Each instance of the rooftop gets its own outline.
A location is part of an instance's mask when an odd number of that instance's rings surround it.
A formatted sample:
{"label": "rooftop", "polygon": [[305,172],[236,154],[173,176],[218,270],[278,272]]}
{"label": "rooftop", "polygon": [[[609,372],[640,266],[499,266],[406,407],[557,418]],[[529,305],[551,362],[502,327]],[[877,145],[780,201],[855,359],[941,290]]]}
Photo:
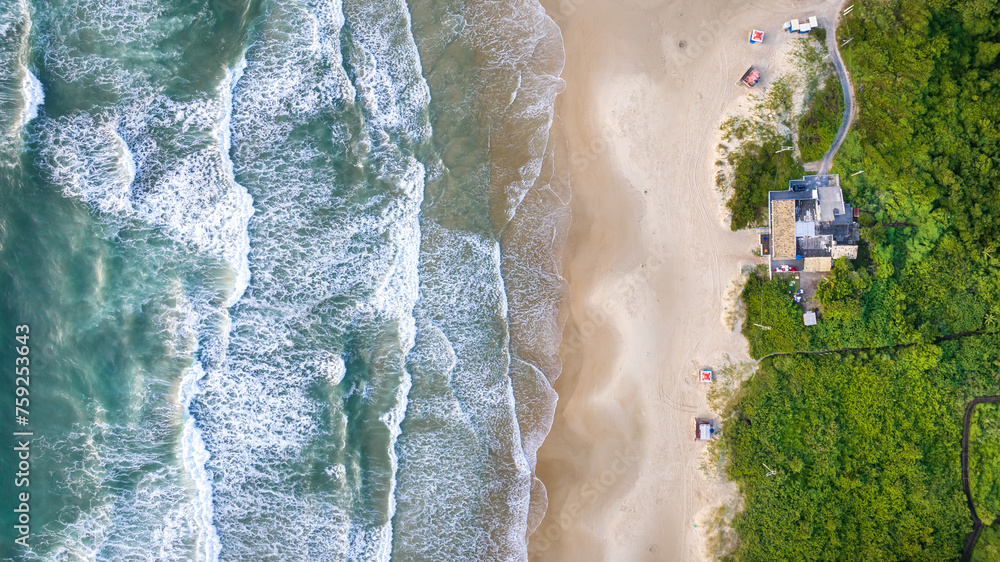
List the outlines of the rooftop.
{"label": "rooftop", "polygon": [[845,205],[841,188],[838,186],[819,187],[818,191],[819,221],[833,221],[837,215],[845,215]]}
{"label": "rooftop", "polygon": [[771,201],[771,231],[772,253],[773,258],[781,260],[794,259],[796,254],[795,233],[795,201],[787,200]]}
{"label": "rooftop", "polygon": [[796,222],[812,222],[817,220],[817,201],[814,199],[806,199],[804,200],[798,200],[796,207]]}
{"label": "rooftop", "polygon": [[832,252],[833,240],[833,236],[806,236],[798,237],[796,241],[796,248],[797,254],[806,257],[817,257],[830,256]]}
{"label": "rooftop", "polygon": [[855,221],[853,208],[844,201],[837,174],[807,176],[789,182],[789,190],[769,192],[771,231],[771,256],[773,261],[827,257],[832,256],[834,247],[838,245],[857,245],[859,238],[859,228]]}
{"label": "rooftop", "polygon": [[839,188],[839,175],[835,174],[830,174],[826,175],[820,175],[804,176],[802,179],[789,181],[789,189],[792,191],[798,191],[815,189],[829,187],[834,187]]}

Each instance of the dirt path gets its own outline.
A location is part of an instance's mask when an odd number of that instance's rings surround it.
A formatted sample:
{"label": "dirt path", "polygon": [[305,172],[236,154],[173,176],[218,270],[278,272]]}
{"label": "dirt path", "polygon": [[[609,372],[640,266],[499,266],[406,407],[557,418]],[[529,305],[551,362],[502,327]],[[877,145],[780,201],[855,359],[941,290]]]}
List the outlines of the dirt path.
{"label": "dirt path", "polygon": [[[963,489],[967,499],[967,503],[974,526],[973,530],[968,537],[964,546],[961,561],[966,562],[970,560],[976,543],[983,526],[982,522],[978,516],[971,494],[968,471],[968,456],[971,415],[976,405],[983,403],[1000,403],[1000,396],[991,396],[989,397],[979,397],[974,399],[967,405],[964,418],[961,456],[962,478]],[[1000,515],[995,521],[1000,524]]]}
{"label": "dirt path", "polygon": [[[896,350],[903,349],[925,342],[911,342],[875,347],[863,347],[841,348],[784,352],[773,352],[762,357],[755,361],[758,365],[766,359],[782,356],[803,355],[816,355],[838,353],[873,352],[888,350]],[[979,336],[1000,335],[1000,331],[970,331],[960,333],[937,337],[926,343],[937,344],[946,341],[973,336]]]}

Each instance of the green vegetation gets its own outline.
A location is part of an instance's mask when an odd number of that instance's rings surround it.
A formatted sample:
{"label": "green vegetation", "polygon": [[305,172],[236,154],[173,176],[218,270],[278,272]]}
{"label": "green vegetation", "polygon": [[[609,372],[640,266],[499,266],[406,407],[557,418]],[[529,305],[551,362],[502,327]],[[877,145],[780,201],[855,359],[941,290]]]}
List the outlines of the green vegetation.
{"label": "green vegetation", "polygon": [[841,86],[837,78],[834,74],[828,78],[824,87],[809,99],[809,107],[800,119],[798,125],[798,137],[800,156],[803,161],[809,162],[821,159],[831,146],[842,121],[844,106],[844,100]]}
{"label": "green vegetation", "polygon": [[[831,65],[825,58],[827,52],[823,42],[826,35],[795,38],[792,55],[797,67],[795,75],[780,78],[770,85],[763,98],[757,99],[750,118],[739,120],[733,118],[722,124],[724,141],[739,144],[725,159],[731,170],[731,178],[721,171],[717,176],[717,186],[724,190],[727,186],[732,189],[726,206],[732,214],[731,225],[732,230],[767,224],[767,191],[787,189],[788,181],[803,176],[804,170],[792,151],[783,149],[793,146],[792,128],[800,125],[795,121],[794,91],[799,90],[806,98],[816,98],[819,83],[831,72]],[[810,113],[810,127],[814,122],[816,135],[825,134],[826,119],[834,119],[833,133],[826,142],[826,147],[810,147],[822,155],[830,145],[840,123],[840,115],[827,116],[825,106],[816,106]],[[719,150],[724,153],[729,147],[722,143]],[[818,136],[812,143],[820,143]]]}
{"label": "green vegetation", "polygon": [[743,145],[728,157],[734,170],[733,185],[733,194],[727,202],[727,207],[732,213],[731,229],[736,230],[751,226],[764,225],[767,221],[767,193],[771,190],[787,189],[788,181],[802,176],[805,170],[794,159],[790,150],[777,153],[785,143],[790,143],[790,139],[772,138],[762,143],[752,142]]}
{"label": "green vegetation", "polygon": [[816,28],[811,31],[810,34],[813,37],[821,44],[825,44],[827,34],[827,30],[824,28]]}
{"label": "green vegetation", "polygon": [[995,562],[1000,561],[1000,529],[994,527],[984,527],[978,539],[971,558],[971,562]]}
{"label": "green vegetation", "polygon": [[[846,18],[837,35],[854,39],[843,51],[858,96],[859,118],[836,158],[833,173],[840,173],[846,200],[867,211],[861,235],[868,245],[864,260],[840,261],[816,294],[822,308],[819,325],[805,328],[784,284],[751,277],[743,293],[751,355],[758,358],[773,350],[877,347],[878,351],[831,355],[800,355],[766,360],[724,407],[722,439],[727,474],[738,483],[745,496],[745,510],[733,520],[741,539],[730,557],[735,560],[956,560],[972,527],[961,486],[960,437],[965,405],[974,396],[999,394],[1000,382],[1000,337],[985,334],[933,343],[941,336],[1000,329],[1000,118],[1000,3],[986,0],[861,0]],[[981,419],[978,470],[977,493],[986,512],[997,509],[996,479],[995,426]],[[976,556],[997,548],[997,535],[988,529]],[[778,472],[768,478],[762,462]]]}
{"label": "green vegetation", "polygon": [[993,524],[1000,514],[1000,404],[983,403],[976,406],[973,412],[970,427],[969,454],[969,475],[971,492],[978,516],[985,525]]}
{"label": "green vegetation", "polygon": [[742,298],[747,321],[743,323],[742,332],[748,340],[751,356],[758,358],[773,352],[786,352],[809,349],[808,340],[802,326],[802,311],[789,296],[790,288],[786,278],[780,276],[768,281],[766,266],[762,266],[748,280],[744,287]]}
{"label": "green vegetation", "polygon": [[[727,471],[740,483],[746,499],[746,511],[734,521],[740,537],[737,560],[852,560],[901,559],[948,560],[968,532],[962,519],[952,516],[965,508],[956,467],[959,461],[960,424],[946,423],[926,412],[948,411],[951,397],[941,383],[925,378],[926,370],[939,360],[940,350],[928,346],[891,356],[883,354],[776,358],[757,374],[722,431],[732,459]],[[763,464],[778,471],[768,478]]]}
{"label": "green vegetation", "polygon": [[722,125],[723,136],[730,142],[739,142],[739,146],[727,155],[726,160],[733,170],[731,187],[732,191],[726,207],[732,212],[731,229],[737,230],[751,226],[766,224],[767,214],[767,194],[769,190],[787,189],[787,182],[791,179],[801,177],[804,172],[803,168],[795,161],[791,151],[781,149],[792,145],[792,137],[776,131],[790,127],[792,107],[792,87],[785,81],[779,80],[772,84],[764,98],[757,101],[751,118],[742,120],[730,119]]}
{"label": "green vegetation", "polygon": [[834,71],[833,63],[826,57],[829,53],[824,42],[825,36],[821,39],[818,35],[811,34],[806,36],[793,39],[791,54],[797,68],[793,78],[802,89],[806,97],[812,96],[830,73]]}

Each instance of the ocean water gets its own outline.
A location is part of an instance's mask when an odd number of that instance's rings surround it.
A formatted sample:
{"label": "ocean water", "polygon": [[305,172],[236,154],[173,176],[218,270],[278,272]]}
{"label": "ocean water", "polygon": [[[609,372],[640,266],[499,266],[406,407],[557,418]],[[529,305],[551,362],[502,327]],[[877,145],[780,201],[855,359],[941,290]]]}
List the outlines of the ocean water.
{"label": "ocean water", "polygon": [[[535,454],[552,422],[566,286],[557,266],[570,217],[564,146],[552,113],[564,56],[559,31],[535,0],[49,0],[0,0],[0,336],[0,359],[12,375],[0,379],[7,450],[0,457],[0,558],[16,560],[525,560],[527,539],[547,507],[544,488],[534,476]],[[30,326],[30,404],[27,424],[15,421],[17,326]],[[13,431],[30,431],[30,485],[10,486],[19,467]],[[30,492],[30,546],[17,545],[19,492]]]}

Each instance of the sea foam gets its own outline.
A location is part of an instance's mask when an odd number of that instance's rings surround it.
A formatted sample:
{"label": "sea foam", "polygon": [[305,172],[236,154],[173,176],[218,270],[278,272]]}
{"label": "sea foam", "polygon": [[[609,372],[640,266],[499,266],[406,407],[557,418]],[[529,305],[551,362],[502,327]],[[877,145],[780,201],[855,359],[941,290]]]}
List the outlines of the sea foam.
{"label": "sea foam", "polygon": [[[427,132],[426,115],[420,108],[407,107],[384,77],[396,63],[388,45],[380,47],[357,36],[346,51],[351,61],[364,61],[366,78],[352,81],[344,70],[341,39],[345,18],[338,2],[319,2],[307,9],[298,3],[274,2],[258,25],[246,55],[247,65],[233,96],[232,149],[234,168],[255,199],[256,213],[252,224],[253,276],[246,294],[233,309],[231,334],[224,361],[210,371],[194,409],[211,455],[207,465],[217,477],[214,489],[216,524],[228,557],[276,557],[269,536],[284,533],[283,556],[290,558],[388,560],[391,552],[396,463],[394,446],[404,414],[409,383],[403,360],[414,339],[412,308],[417,295],[418,214],[425,170],[407,150],[409,131]],[[345,356],[371,365],[361,373],[343,367]]]}
{"label": "sea foam", "polygon": [[22,112],[21,125],[23,129],[29,122],[38,116],[38,109],[44,102],[44,93],[42,85],[38,79],[29,69],[25,69],[24,78],[22,82],[22,93],[24,100],[24,108]]}

